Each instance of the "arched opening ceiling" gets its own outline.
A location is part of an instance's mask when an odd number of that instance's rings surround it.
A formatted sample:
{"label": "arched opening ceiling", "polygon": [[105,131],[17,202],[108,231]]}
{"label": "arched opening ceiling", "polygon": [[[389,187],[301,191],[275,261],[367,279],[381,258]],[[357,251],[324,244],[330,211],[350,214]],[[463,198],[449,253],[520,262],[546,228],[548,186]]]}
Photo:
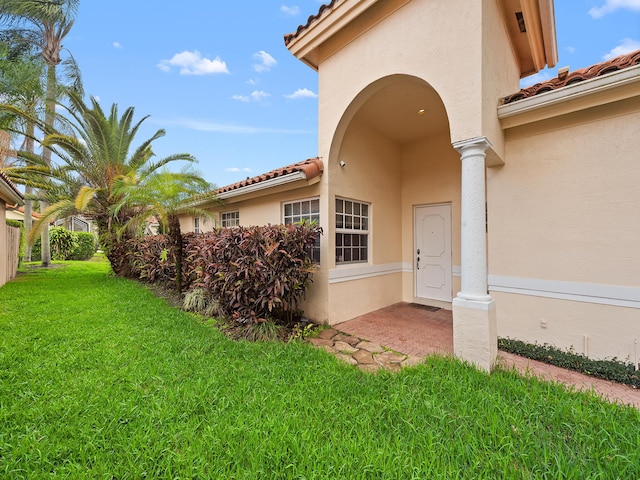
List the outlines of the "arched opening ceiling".
{"label": "arched opening ceiling", "polygon": [[431,136],[449,133],[449,124],[445,108],[439,96],[428,84],[416,78],[399,76],[378,90],[361,106],[353,118],[364,123],[397,143],[402,144],[408,143]]}

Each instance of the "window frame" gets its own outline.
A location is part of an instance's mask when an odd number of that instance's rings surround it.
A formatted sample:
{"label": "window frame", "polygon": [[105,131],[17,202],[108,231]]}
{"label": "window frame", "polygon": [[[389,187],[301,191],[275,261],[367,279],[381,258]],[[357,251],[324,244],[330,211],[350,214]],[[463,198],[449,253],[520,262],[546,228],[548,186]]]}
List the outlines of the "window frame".
{"label": "window frame", "polygon": [[200,228],[200,217],[193,217],[193,221],[194,233],[198,234],[202,232]]}
{"label": "window frame", "polygon": [[[336,196],[334,207],[335,235],[334,239],[335,243],[335,265],[369,264],[371,256],[370,249],[371,239],[371,202]],[[349,251],[349,260],[345,260],[345,252]],[[339,202],[343,203],[339,209]],[[354,241],[357,241],[357,245],[354,245]],[[347,203],[351,205],[347,208]],[[352,259],[357,256],[356,260]]]}
{"label": "window frame", "polygon": [[[239,210],[230,210],[232,211],[221,212],[220,216],[221,224],[222,228],[231,228],[238,227],[240,224],[239,220],[240,216]],[[231,225],[227,224],[229,220],[233,220],[234,224]],[[225,218],[225,215],[234,215],[234,217],[229,218]]]}
{"label": "window frame", "polygon": [[[315,221],[312,217],[317,217],[317,224],[320,225],[320,199],[319,195],[314,197],[308,197],[286,201],[283,201],[281,206],[282,218],[282,222],[284,225],[291,224],[295,224],[303,220]],[[319,264],[321,260],[320,247],[321,238],[318,232],[316,242],[310,255],[314,263]],[[309,213],[302,213],[304,209],[302,203],[309,202]],[[293,212],[293,204],[299,204],[300,206],[298,214]],[[288,204],[292,206],[292,211],[288,216],[286,208]],[[317,202],[317,212],[312,211],[313,202]],[[299,217],[300,217],[300,220],[294,221],[293,220]],[[288,218],[291,222],[287,223]]]}

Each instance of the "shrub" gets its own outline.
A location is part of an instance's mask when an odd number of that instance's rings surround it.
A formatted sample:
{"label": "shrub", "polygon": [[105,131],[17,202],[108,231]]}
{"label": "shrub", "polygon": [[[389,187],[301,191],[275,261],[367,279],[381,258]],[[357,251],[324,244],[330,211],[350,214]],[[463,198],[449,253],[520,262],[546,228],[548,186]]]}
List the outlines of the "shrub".
{"label": "shrub", "polygon": [[571,351],[565,351],[549,345],[530,344],[519,340],[500,338],[497,345],[501,350],[519,355],[528,358],[575,371],[595,377],[629,385],[640,389],[640,376],[634,365],[628,362],[622,362],[615,358],[608,360],[595,360]]}
{"label": "shrub", "polygon": [[49,235],[52,260],[66,260],[78,246],[78,242],[74,233],[63,227],[52,227],[49,231]]}
{"label": "shrub", "polygon": [[217,301],[223,313],[240,322],[249,324],[275,319],[283,323],[292,323],[297,305],[304,296],[317,267],[307,255],[321,230],[318,226],[300,225],[275,226],[223,229],[202,235],[195,239],[190,239],[186,259],[185,277],[197,287],[207,289]]}
{"label": "shrub", "polygon": [[94,234],[89,232],[72,232],[76,240],[77,246],[66,259],[71,260],[87,260],[93,257],[96,250],[96,242]]}

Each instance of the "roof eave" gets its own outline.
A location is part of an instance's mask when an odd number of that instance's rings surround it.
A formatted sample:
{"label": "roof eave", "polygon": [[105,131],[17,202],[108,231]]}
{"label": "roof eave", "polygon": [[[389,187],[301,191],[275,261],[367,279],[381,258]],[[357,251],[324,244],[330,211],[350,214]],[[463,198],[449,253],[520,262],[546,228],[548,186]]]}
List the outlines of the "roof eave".
{"label": "roof eave", "polygon": [[511,128],[552,117],[605,104],[638,96],[640,91],[640,64],[636,66],[617,71],[533,96],[509,103],[498,107],[498,116],[504,129]]}
{"label": "roof eave", "polygon": [[7,203],[19,205],[24,205],[24,197],[3,179],[0,179],[0,198],[4,198]]}
{"label": "roof eave", "polygon": [[317,70],[319,65],[318,48],[326,41],[369,8],[380,0],[358,0],[352,1],[338,0],[332,9],[327,9],[321,16],[313,21],[288,42],[286,46],[290,51],[295,56],[313,69]]}

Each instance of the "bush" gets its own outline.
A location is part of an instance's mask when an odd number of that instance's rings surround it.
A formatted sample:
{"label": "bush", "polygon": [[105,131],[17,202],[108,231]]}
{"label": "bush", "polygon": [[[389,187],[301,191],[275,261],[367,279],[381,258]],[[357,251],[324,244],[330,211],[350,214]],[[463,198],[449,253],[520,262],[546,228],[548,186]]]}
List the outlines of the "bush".
{"label": "bush", "polygon": [[78,242],[74,233],[63,227],[52,227],[49,232],[51,255],[52,260],[66,260],[78,246]]}
{"label": "bush", "polygon": [[[308,255],[322,229],[312,225],[281,225],[260,227],[221,229],[203,234],[184,234],[183,239],[183,291],[200,290],[193,297],[187,292],[189,309],[196,310],[211,308],[226,316],[245,324],[261,323],[268,319],[289,325],[294,325],[298,302],[303,298],[317,268]],[[125,272],[130,277],[153,283],[175,281],[175,266],[170,254],[170,238],[166,235],[155,235],[129,240],[118,245],[118,264],[114,271]]]}
{"label": "bush", "polygon": [[564,351],[549,345],[529,344],[519,340],[500,338],[497,345],[501,350],[560,367],[580,372],[587,375],[629,385],[640,389],[640,372],[636,371],[634,364],[627,362],[622,362],[615,358],[608,360],[595,360],[571,351]]}
{"label": "bush", "polygon": [[66,259],[71,260],[87,260],[93,257],[96,250],[96,242],[94,234],[89,232],[73,232],[77,243],[77,246]]}
{"label": "bush", "polygon": [[250,324],[276,319],[282,323],[292,324],[298,303],[304,296],[317,267],[309,257],[308,253],[315,242],[317,234],[321,231],[320,227],[305,225],[276,226],[224,229],[201,235],[194,240],[189,238],[190,247],[185,256],[185,278],[193,282],[194,287],[206,289],[216,299],[223,313],[240,322]]}

